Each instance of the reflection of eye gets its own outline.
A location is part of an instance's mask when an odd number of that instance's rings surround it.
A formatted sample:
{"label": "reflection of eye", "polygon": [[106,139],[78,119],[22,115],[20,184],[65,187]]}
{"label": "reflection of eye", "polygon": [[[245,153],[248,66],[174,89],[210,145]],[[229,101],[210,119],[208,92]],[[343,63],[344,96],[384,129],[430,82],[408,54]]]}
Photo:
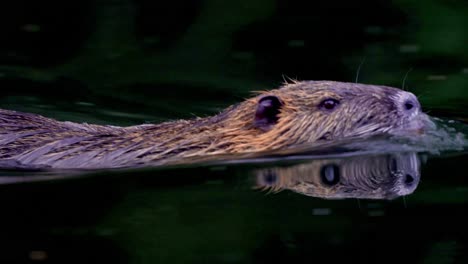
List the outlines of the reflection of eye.
{"label": "reflection of eye", "polygon": [[337,184],[340,180],[340,173],[339,168],[337,165],[333,164],[328,164],[324,166],[323,166],[321,170],[321,177],[322,183],[324,183],[326,185],[332,186]]}
{"label": "reflection of eye", "polygon": [[271,171],[267,171],[263,176],[264,182],[266,184],[271,185],[275,184],[277,180],[277,176],[275,172]]}

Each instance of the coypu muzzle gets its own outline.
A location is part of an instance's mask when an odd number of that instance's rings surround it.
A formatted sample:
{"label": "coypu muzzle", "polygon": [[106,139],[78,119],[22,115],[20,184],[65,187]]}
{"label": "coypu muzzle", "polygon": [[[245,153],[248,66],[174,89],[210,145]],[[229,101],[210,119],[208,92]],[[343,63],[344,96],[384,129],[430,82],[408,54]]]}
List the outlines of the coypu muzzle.
{"label": "coypu muzzle", "polygon": [[420,103],[415,95],[412,93],[404,91],[399,91],[395,99],[395,103],[399,112],[401,116],[401,125],[400,129],[396,129],[392,132],[398,135],[410,133],[411,134],[422,134],[426,130],[435,128],[435,124],[430,120],[429,116],[423,113],[421,107]]}

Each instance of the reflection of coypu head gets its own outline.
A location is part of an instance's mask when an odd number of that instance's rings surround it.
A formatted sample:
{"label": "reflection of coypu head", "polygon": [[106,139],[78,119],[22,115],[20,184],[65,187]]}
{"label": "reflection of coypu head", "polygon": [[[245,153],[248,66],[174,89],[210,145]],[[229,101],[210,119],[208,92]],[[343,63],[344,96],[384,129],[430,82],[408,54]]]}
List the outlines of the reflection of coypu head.
{"label": "reflection of coypu head", "polygon": [[206,157],[213,154],[228,154],[276,150],[300,144],[354,137],[369,136],[382,133],[412,133],[420,131],[429,122],[427,115],[421,112],[420,104],[413,94],[391,87],[324,81],[311,81],[288,84],[279,89],[269,91],[228,108],[216,116],[189,120],[183,120],[153,125],[144,125],[128,127],[102,126],[57,121],[35,115],[27,114],[4,110],[0,110],[0,159],[12,159],[23,164],[40,165],[63,168],[88,168],[121,167],[145,164],[163,164],[183,162],[187,157]]}
{"label": "reflection of coypu head", "polygon": [[420,162],[416,154],[412,153],[411,154],[385,155],[366,157],[356,157],[344,159],[314,160],[307,163],[288,167],[264,169],[257,172],[257,187],[266,188],[274,191],[278,191],[284,189],[288,189],[305,195],[330,199],[354,198],[375,199],[393,199],[400,196],[411,194],[416,188],[419,182],[420,176]]}

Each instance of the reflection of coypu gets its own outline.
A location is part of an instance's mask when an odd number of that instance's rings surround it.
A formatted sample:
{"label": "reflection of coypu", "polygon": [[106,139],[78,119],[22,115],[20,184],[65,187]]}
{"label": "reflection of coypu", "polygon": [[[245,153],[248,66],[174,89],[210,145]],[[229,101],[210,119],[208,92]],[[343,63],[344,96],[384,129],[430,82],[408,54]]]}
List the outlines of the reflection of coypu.
{"label": "reflection of coypu", "polygon": [[421,130],[429,118],[421,111],[419,102],[413,94],[391,87],[325,81],[290,83],[279,89],[269,91],[228,108],[216,116],[189,120],[183,120],[153,125],[143,125],[127,127],[106,126],[61,122],[36,115],[4,110],[0,110],[0,160],[2,164],[22,164],[26,166],[39,166],[59,168],[99,168],[136,166],[144,164],[166,164],[179,162],[184,158],[198,156],[266,151],[312,142],[373,135],[383,133],[397,134],[403,132],[416,132]]}
{"label": "reflection of coypu", "polygon": [[416,188],[419,182],[420,176],[420,161],[417,155],[413,153],[405,154],[383,155],[368,157],[363,156],[344,159],[315,160],[302,164],[289,167],[285,167],[271,168],[257,171],[257,187],[265,188],[276,191],[287,189],[306,195],[330,199],[355,198],[376,199],[393,199],[405,195],[411,194]]}

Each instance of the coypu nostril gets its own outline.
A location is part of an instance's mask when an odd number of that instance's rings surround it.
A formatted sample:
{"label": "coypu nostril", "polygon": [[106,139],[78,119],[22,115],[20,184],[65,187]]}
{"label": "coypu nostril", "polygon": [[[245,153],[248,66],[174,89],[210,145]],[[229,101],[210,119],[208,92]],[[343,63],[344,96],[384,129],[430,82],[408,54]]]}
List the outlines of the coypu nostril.
{"label": "coypu nostril", "polygon": [[412,113],[416,112],[420,109],[420,105],[415,95],[409,92],[400,92],[396,103],[403,112],[408,113]]}
{"label": "coypu nostril", "polygon": [[405,177],[404,183],[408,185],[412,184],[414,181],[414,177],[410,174],[406,174]]}

